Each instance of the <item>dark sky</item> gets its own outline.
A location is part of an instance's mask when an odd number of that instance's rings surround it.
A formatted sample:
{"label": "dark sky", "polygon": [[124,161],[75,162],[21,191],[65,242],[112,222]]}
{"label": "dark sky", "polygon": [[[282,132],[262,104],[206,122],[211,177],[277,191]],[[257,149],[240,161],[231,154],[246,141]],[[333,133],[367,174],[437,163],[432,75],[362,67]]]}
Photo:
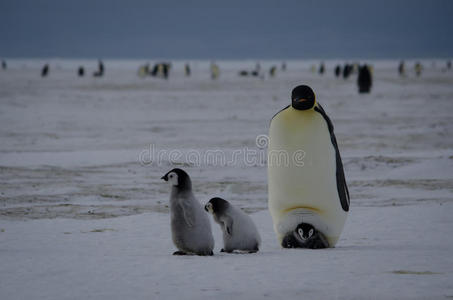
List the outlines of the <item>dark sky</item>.
{"label": "dark sky", "polygon": [[79,0],[0,0],[0,57],[26,57],[31,58],[48,57],[89,58],[186,58],[190,59],[297,58],[387,58],[446,57],[453,56],[453,1],[447,0],[392,0],[369,1],[365,0],[304,1],[232,0],[219,1],[211,0],[187,1]]}

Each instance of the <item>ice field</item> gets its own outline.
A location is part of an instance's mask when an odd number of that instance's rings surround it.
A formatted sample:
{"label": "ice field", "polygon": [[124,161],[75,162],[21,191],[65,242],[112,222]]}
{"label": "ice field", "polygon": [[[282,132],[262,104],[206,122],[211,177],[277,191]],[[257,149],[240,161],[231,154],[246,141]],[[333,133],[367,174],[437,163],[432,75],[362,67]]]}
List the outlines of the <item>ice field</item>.
{"label": "ice field", "polygon": [[[281,61],[260,61],[263,78],[237,76],[239,69],[253,69],[257,61],[217,61],[221,77],[211,81],[208,61],[191,61],[192,77],[184,77],[184,61],[173,61],[169,79],[137,77],[137,68],[147,61],[105,61],[106,76],[93,79],[97,61],[50,60],[50,72],[47,78],[40,78],[40,69],[45,62],[36,60],[8,60],[8,70],[0,72],[0,299],[230,299],[234,297],[241,299],[453,299],[453,70],[445,71],[445,60],[423,60],[423,74],[417,78],[413,70],[414,61],[406,61],[407,76],[399,77],[397,71],[398,61],[366,61],[373,66],[373,86],[370,94],[358,95],[355,74],[346,80],[334,77],[333,68],[339,61],[326,61],[326,73],[322,76],[309,70],[320,61],[286,61],[287,71],[280,70]],[[291,89],[300,84],[310,85],[334,124],[351,197],[351,209],[345,228],[336,248],[323,250],[282,250],[276,241],[267,207],[266,149],[257,145],[257,139],[267,134],[270,118],[290,102]],[[260,253],[248,255],[218,253],[223,243],[218,225],[213,222],[216,244],[214,257],[177,257],[170,255],[175,249],[171,241],[168,208],[169,186],[159,178],[174,166],[185,169],[192,177],[194,193],[203,204],[214,196],[221,196],[250,213],[257,225],[263,241]],[[86,67],[87,75],[79,79],[75,71],[80,64]],[[273,64],[279,68],[273,79],[267,72]]]}

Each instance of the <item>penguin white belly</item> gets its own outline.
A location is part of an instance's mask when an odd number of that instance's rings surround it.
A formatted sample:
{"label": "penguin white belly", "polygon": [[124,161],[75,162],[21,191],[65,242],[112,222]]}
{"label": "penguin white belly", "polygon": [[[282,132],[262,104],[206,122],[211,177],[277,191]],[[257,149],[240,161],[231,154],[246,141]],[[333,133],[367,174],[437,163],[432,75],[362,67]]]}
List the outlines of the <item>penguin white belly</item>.
{"label": "penguin white belly", "polygon": [[343,228],[347,214],[342,208],[338,194],[336,176],[336,155],[327,124],[322,115],[314,110],[304,111],[297,110],[290,106],[276,115],[271,122],[270,128],[268,154],[268,175],[269,209],[272,216],[276,233],[280,243],[286,234],[302,222],[311,224],[325,235],[331,248],[335,245]]}

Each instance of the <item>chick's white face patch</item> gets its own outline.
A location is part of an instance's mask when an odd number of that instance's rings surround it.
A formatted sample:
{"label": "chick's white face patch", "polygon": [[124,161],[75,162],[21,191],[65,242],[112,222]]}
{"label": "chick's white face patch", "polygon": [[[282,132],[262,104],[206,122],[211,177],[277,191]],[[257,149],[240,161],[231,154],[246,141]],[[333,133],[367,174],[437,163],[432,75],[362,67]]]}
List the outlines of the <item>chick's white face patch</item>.
{"label": "chick's white face patch", "polygon": [[178,184],[178,175],[176,173],[172,172],[168,174],[168,182],[173,186],[177,186]]}
{"label": "chick's white face patch", "polygon": [[211,214],[212,214],[214,213],[212,203],[207,203],[205,207],[207,211]]}
{"label": "chick's white face patch", "polygon": [[302,228],[299,228],[298,230],[298,234],[301,239],[303,240],[307,239],[304,237],[304,233]]}

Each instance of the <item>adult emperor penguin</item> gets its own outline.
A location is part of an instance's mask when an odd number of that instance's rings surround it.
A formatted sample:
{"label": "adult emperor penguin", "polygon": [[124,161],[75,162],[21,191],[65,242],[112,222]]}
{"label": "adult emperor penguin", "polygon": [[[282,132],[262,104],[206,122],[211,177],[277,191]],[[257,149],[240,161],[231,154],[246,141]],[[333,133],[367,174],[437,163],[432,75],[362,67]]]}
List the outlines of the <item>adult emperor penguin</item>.
{"label": "adult emperor penguin", "polygon": [[214,219],[220,226],[223,233],[224,248],[220,251],[230,253],[236,250],[252,253],[258,252],[261,241],[261,239],[257,229],[251,217],[240,209],[234,206],[227,201],[218,197],[216,197],[211,199],[205,206],[205,210],[213,215]]}
{"label": "adult emperor penguin", "polygon": [[192,184],[189,175],[181,169],[175,168],[164,175],[161,179],[169,182],[171,186],[170,206],[172,238],[174,245],[179,249],[172,255],[184,255],[188,254],[205,255],[213,255],[214,241],[208,216],[202,206],[194,196],[192,192]]}
{"label": "adult emperor penguin", "polygon": [[349,194],[344,174],[343,167],[332,123],[324,110],[316,100],[313,90],[304,84],[293,89],[292,94],[292,104],[277,113],[272,119],[270,125],[268,152],[268,187],[269,197],[268,206],[273,219],[274,228],[281,246],[287,248],[319,248],[334,247],[338,240],[343,228],[349,209]]}

